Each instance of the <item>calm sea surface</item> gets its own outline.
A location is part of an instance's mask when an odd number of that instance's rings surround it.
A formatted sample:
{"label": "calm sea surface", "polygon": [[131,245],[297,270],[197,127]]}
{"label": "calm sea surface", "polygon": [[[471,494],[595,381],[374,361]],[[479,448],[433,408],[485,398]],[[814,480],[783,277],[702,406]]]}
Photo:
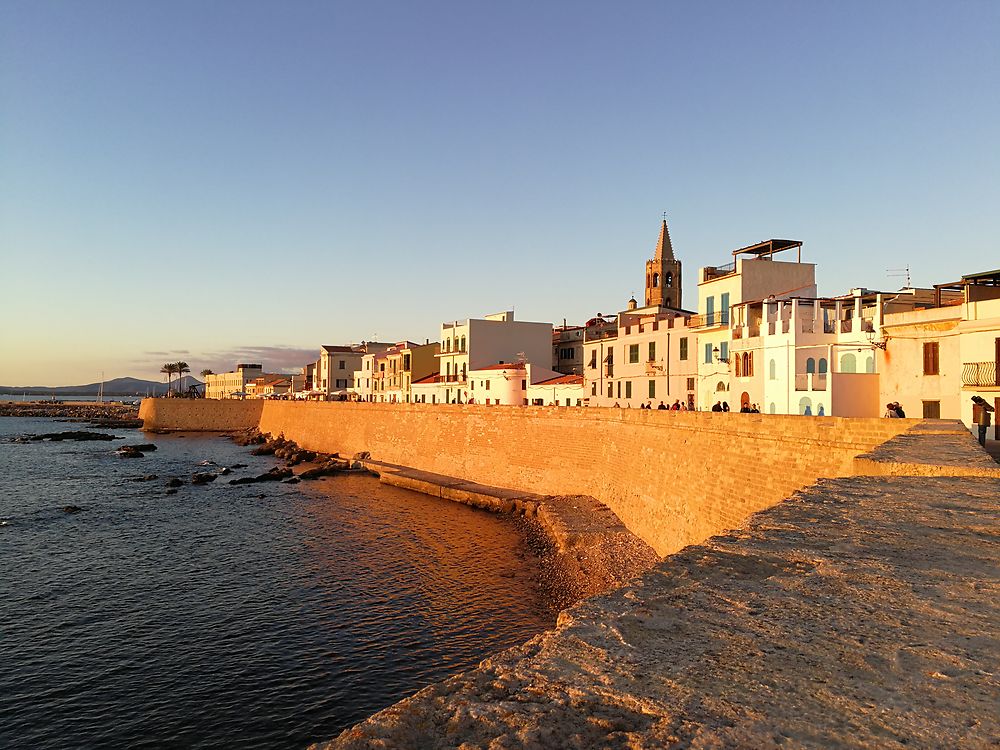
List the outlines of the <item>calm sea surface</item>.
{"label": "calm sea surface", "polygon": [[[514,522],[460,505],[381,485],[372,477],[352,475],[313,483],[228,485],[226,476],[204,487],[183,486],[176,495],[166,495],[164,480],[245,462],[232,476],[260,473],[276,464],[216,436],[146,436],[135,430],[112,430],[130,442],[155,442],[160,449],[141,459],[119,459],[112,450],[125,441],[12,444],[11,435],[89,428],[50,420],[0,417],[0,747],[298,747],[330,737],[374,711],[553,625],[555,613],[536,587],[535,562]],[[133,481],[145,474],[158,474],[158,481]],[[65,513],[66,505],[81,506],[80,513]]]}

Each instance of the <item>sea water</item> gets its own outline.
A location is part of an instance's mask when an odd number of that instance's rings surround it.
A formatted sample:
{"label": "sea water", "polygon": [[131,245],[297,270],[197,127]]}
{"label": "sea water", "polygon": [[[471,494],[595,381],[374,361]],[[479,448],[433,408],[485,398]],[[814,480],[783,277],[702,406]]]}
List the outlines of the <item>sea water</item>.
{"label": "sea water", "polygon": [[[123,439],[112,442],[10,442],[13,436],[82,428],[48,419],[0,418],[0,646],[0,747],[297,747],[329,738],[373,712],[554,624],[555,611],[536,585],[536,561],[514,521],[456,504],[384,485],[368,475],[340,476],[313,483],[228,485],[228,478],[264,472],[277,463],[214,435],[152,436],[133,430],[112,430]],[[170,495],[165,480],[239,463],[250,465],[203,487],[186,484]],[[113,448],[123,443],[154,442],[159,449],[139,459],[119,459]]]}

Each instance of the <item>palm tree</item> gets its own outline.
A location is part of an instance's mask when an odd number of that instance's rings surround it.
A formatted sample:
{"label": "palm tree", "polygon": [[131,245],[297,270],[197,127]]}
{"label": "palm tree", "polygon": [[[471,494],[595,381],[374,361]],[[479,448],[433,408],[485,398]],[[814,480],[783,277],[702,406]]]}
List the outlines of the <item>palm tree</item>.
{"label": "palm tree", "polygon": [[167,393],[169,393],[171,389],[171,379],[173,374],[177,371],[175,363],[165,363],[161,368],[160,372],[167,375],[168,379],[168,388]]}
{"label": "palm tree", "polygon": [[205,378],[209,375],[214,375],[214,371],[210,369],[205,369],[201,371],[200,372],[201,377]]}
{"label": "palm tree", "polygon": [[180,391],[184,374],[190,372],[189,364],[183,361],[179,361],[174,363],[175,371],[178,376],[178,393]]}

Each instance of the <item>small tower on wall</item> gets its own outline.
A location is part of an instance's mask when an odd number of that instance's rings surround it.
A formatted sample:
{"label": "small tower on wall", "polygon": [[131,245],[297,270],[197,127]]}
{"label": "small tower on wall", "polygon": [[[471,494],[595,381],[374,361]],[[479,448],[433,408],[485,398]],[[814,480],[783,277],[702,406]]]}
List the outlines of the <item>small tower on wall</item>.
{"label": "small tower on wall", "polygon": [[681,262],[675,259],[666,219],[663,218],[654,258],[646,262],[645,306],[661,306],[673,308],[681,308]]}

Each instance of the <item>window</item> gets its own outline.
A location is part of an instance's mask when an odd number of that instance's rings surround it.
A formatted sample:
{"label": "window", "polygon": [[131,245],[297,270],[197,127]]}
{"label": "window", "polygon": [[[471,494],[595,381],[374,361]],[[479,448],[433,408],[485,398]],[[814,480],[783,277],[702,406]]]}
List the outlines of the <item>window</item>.
{"label": "window", "polygon": [[630,380],[625,383],[625,399],[632,399],[632,384]]}
{"label": "window", "polygon": [[575,351],[573,347],[569,347],[567,348],[561,348],[559,352],[559,359],[574,359],[574,351]]}
{"label": "window", "polygon": [[648,362],[655,362],[656,353],[655,342],[649,342],[648,347]]}
{"label": "window", "polygon": [[613,396],[613,385],[609,382],[607,389],[607,397],[610,398]]}
{"label": "window", "polygon": [[939,375],[939,342],[925,342],[923,345],[923,375]]}
{"label": "window", "polygon": [[706,298],[705,316],[706,320],[705,321],[707,325],[713,325],[715,322],[715,302],[714,297],[710,296]]}
{"label": "window", "polygon": [[712,362],[713,354],[713,348],[711,343],[706,343],[704,349],[704,363],[709,364]]}
{"label": "window", "polygon": [[404,354],[403,357],[403,366],[402,364],[404,370],[410,370],[411,364],[411,354]]}
{"label": "window", "polygon": [[688,377],[687,379],[686,386],[688,391],[695,391],[695,377]]}
{"label": "window", "polygon": [[617,398],[621,399],[622,389],[622,384],[620,380],[617,384]]}
{"label": "window", "polygon": [[595,382],[593,383],[592,384],[591,395],[596,396],[597,387],[597,383]]}
{"label": "window", "polygon": [[682,337],[679,341],[679,359],[683,361],[688,359],[688,337]]}
{"label": "window", "polygon": [[815,359],[810,357],[806,361],[806,373],[810,374],[814,374],[816,371],[816,364]]}
{"label": "window", "polygon": [[776,359],[771,359],[769,363],[769,380],[776,380]]}
{"label": "window", "polygon": [[728,341],[724,341],[720,343],[720,353],[719,355],[720,359],[729,359],[729,346]]}
{"label": "window", "polygon": [[923,418],[928,419],[940,419],[940,401],[934,400],[936,401],[923,401]]}
{"label": "window", "polygon": [[818,374],[823,375],[827,373],[828,367],[827,358],[820,358],[818,362]]}
{"label": "window", "polygon": [[475,381],[470,381],[470,390],[474,390],[475,385]]}
{"label": "window", "polygon": [[345,361],[343,360],[339,360],[338,365],[338,369],[342,370],[345,369]]}
{"label": "window", "polygon": [[656,289],[659,285],[659,274],[654,272],[652,278],[652,287]]}
{"label": "window", "polygon": [[648,397],[651,399],[656,397],[656,384],[655,380],[648,380]]}
{"label": "window", "polygon": [[722,293],[720,300],[720,322],[723,324],[729,324],[730,300],[730,293]]}
{"label": "window", "polygon": [[597,367],[597,352],[595,348],[591,353],[591,358],[589,366],[592,370]]}
{"label": "window", "polygon": [[485,383],[485,390],[489,391],[490,390],[491,382],[490,380],[486,380]]}
{"label": "window", "polygon": [[521,390],[526,390],[526,379],[522,379],[521,384]]}
{"label": "window", "polygon": [[629,346],[628,359],[629,363],[633,364],[638,363],[639,359],[639,344],[633,344]]}
{"label": "window", "polygon": [[345,379],[337,379],[336,382],[336,388],[346,388],[347,386],[347,380]]}
{"label": "window", "polygon": [[460,350],[465,352],[466,348],[466,337],[462,335],[460,342]]}

